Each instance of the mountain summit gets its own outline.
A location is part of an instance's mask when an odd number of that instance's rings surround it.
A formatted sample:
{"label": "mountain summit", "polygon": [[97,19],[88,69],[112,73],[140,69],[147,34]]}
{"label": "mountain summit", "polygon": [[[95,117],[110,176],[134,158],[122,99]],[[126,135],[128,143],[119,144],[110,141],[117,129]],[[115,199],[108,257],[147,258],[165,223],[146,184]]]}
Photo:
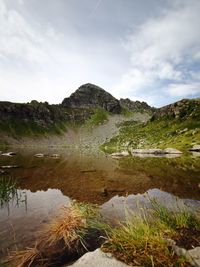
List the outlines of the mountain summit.
{"label": "mountain summit", "polygon": [[70,97],[64,99],[62,103],[63,107],[78,108],[103,108],[109,112],[117,114],[121,112],[121,106],[118,100],[111,95],[111,94],[107,92],[103,89],[93,84],[88,83],[81,86],[73,93],[72,93]]}

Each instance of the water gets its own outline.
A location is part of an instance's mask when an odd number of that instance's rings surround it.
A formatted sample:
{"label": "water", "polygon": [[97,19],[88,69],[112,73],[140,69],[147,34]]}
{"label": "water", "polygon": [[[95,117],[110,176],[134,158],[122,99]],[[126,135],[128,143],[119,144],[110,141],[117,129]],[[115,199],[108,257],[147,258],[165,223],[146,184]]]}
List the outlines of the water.
{"label": "water", "polygon": [[[75,199],[93,203],[102,204],[116,195],[123,195],[143,193],[152,188],[157,188],[183,198],[200,200],[200,158],[192,156],[175,158],[170,159],[164,158],[145,158],[129,157],[116,160],[105,154],[100,152],[92,152],[76,150],[71,150],[67,149],[18,149],[16,156],[10,157],[0,156],[0,166],[17,165],[19,168],[7,169],[8,175],[17,179],[18,183],[18,190],[13,194],[13,198],[8,202],[3,204],[0,210],[0,256],[3,257],[8,251],[29,246],[35,235],[43,223],[47,222],[58,210],[60,206],[69,203],[70,199]],[[42,153],[47,154],[41,158],[33,156],[37,153]],[[61,156],[57,158],[52,158],[51,155],[56,153]]]}

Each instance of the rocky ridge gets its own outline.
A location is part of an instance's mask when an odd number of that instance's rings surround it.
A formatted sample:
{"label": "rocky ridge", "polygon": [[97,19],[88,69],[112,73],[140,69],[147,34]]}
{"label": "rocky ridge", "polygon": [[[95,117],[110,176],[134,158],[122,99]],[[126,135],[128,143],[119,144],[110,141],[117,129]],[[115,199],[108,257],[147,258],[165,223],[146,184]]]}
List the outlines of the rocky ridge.
{"label": "rocky ridge", "polygon": [[155,110],[156,109],[150,106],[145,102],[135,101],[133,101],[128,98],[124,99],[122,97],[119,101],[122,108],[124,108],[130,111],[142,111],[140,110],[145,111],[154,112]]}
{"label": "rocky ridge", "polygon": [[200,99],[198,98],[196,99],[183,99],[172,104],[156,109],[153,115],[152,119],[159,119],[163,118],[176,119],[182,119],[191,118],[196,119],[200,118]]}

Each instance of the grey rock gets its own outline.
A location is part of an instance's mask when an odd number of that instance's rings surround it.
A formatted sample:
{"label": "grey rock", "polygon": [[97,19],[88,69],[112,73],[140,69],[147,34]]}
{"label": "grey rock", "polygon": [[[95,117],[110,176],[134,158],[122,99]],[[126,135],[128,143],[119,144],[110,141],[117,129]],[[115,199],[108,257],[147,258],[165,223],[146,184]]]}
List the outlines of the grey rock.
{"label": "grey rock", "polygon": [[49,156],[52,158],[60,158],[60,154],[53,154]]}
{"label": "grey rock", "polygon": [[127,151],[123,151],[121,152],[112,153],[111,156],[111,157],[115,158],[119,158],[129,156],[129,152]]}
{"label": "grey rock", "polygon": [[200,152],[200,145],[194,145],[193,148],[190,149],[190,151]]}
{"label": "grey rock", "polygon": [[0,166],[1,169],[6,169],[19,168],[19,166],[17,165],[2,165],[4,166]]}
{"label": "grey rock", "polygon": [[200,110],[200,99],[196,98],[198,99],[184,99],[180,101],[174,103],[160,108],[155,111],[152,117],[152,120],[156,119],[165,118],[172,118],[170,119],[179,118],[183,119],[190,118],[195,118],[195,119],[199,118]]}
{"label": "grey rock", "polygon": [[115,259],[110,253],[105,253],[103,252],[99,249],[96,250],[92,252],[89,252],[82,256],[80,259],[70,266],[77,267],[126,267],[129,266],[124,263]]}
{"label": "grey rock", "polygon": [[81,86],[68,98],[65,98],[62,103],[63,108],[64,107],[79,108],[77,109],[84,108],[102,108],[108,111],[109,112],[115,113],[117,114],[121,112],[121,107],[119,101],[110,94],[103,89],[93,84],[88,83]]}
{"label": "grey rock", "polygon": [[10,156],[8,157],[16,155],[16,152],[8,152],[0,154],[3,156]]}
{"label": "grey rock", "polygon": [[196,267],[200,267],[200,247],[197,247],[188,251],[189,257],[190,255],[192,265]]}
{"label": "grey rock", "polygon": [[165,150],[164,148],[164,153],[169,154],[182,154],[182,152],[176,149],[172,148],[166,148]]}
{"label": "grey rock", "polygon": [[132,155],[137,154],[165,154],[165,152],[161,149],[132,149],[131,152]]}
{"label": "grey rock", "polygon": [[40,158],[46,156],[44,154],[40,153],[34,155],[35,157],[39,157]]}
{"label": "grey rock", "polygon": [[121,106],[126,109],[130,111],[147,111],[152,112],[156,110],[156,109],[150,106],[145,102],[135,101],[133,101],[129,99],[128,98],[124,99],[121,98],[119,101]]}

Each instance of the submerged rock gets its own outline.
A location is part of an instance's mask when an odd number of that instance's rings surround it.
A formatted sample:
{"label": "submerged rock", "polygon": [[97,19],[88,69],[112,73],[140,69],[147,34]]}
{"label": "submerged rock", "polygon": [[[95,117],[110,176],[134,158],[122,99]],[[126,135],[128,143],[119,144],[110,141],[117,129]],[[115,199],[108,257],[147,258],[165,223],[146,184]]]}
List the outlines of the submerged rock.
{"label": "submerged rock", "polygon": [[16,152],[5,152],[7,153],[2,153],[1,156],[13,156],[17,154]]}
{"label": "submerged rock", "polygon": [[44,157],[45,155],[41,153],[37,153],[39,154],[36,154],[33,156],[38,157]]}
{"label": "submerged rock", "polygon": [[17,165],[3,165],[5,166],[0,166],[1,169],[6,169],[19,168],[19,166]]}
{"label": "submerged rock", "polygon": [[53,154],[49,156],[52,158],[60,158],[60,154]]}
{"label": "submerged rock", "polygon": [[130,266],[116,259],[109,253],[105,253],[100,250],[102,249],[96,249],[95,251],[91,252],[89,252],[84,255],[77,261],[73,264],[70,266],[77,267],[125,267]]}
{"label": "submerged rock", "polygon": [[127,151],[123,151],[121,152],[112,153],[111,156],[111,157],[116,158],[124,157],[129,156],[129,152]]}

